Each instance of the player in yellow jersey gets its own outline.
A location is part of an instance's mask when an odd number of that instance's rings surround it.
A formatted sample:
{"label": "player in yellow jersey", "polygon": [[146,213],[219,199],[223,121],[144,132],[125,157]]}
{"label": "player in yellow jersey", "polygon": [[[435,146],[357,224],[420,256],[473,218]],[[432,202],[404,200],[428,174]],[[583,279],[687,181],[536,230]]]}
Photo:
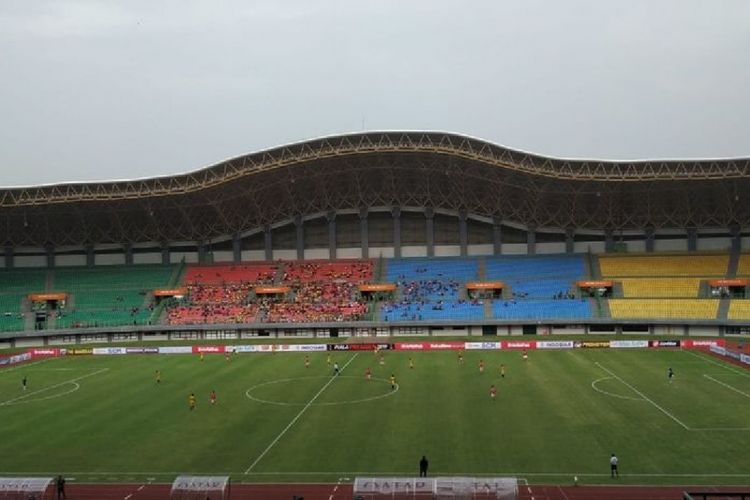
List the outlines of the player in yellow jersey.
{"label": "player in yellow jersey", "polygon": [[195,409],[196,403],[196,398],[194,394],[192,392],[189,396],[188,400],[189,408],[191,411]]}
{"label": "player in yellow jersey", "polygon": [[505,378],[506,371],[505,366],[504,364],[501,364],[499,369],[501,378]]}
{"label": "player in yellow jersey", "polygon": [[396,389],[396,381],[395,376],[393,373],[390,377],[390,379],[391,389],[394,390]]}
{"label": "player in yellow jersey", "polygon": [[409,357],[409,367],[410,369],[414,369],[414,361],[412,357]]}
{"label": "player in yellow jersey", "polygon": [[156,370],[155,373],[155,379],[157,384],[160,384],[161,380],[161,374],[160,370]]}

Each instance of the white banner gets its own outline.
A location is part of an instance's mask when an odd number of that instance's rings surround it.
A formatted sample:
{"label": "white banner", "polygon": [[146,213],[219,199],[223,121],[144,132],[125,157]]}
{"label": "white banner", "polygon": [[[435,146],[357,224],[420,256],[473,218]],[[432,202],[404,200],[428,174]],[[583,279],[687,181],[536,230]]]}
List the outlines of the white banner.
{"label": "white banner", "polygon": [[93,348],[92,353],[95,355],[120,355],[127,354],[127,348],[123,347],[110,347],[106,348]]}
{"label": "white banner", "polygon": [[193,350],[192,346],[163,346],[159,348],[159,354],[192,354]]}
{"label": "white banner", "polygon": [[615,340],[610,342],[610,348],[648,348],[649,344],[648,340]]}
{"label": "white banner", "polygon": [[574,341],[537,341],[536,348],[539,349],[570,349],[574,348]]}
{"label": "white banner", "polygon": [[233,352],[240,353],[244,353],[257,352],[258,350],[258,346],[252,345],[237,345],[233,346],[226,346],[227,351],[228,350],[232,348]]}
{"label": "white banner", "polygon": [[726,349],[723,347],[715,345],[711,345],[710,347],[710,351],[720,355],[725,356],[726,354]]}
{"label": "white banner", "polygon": [[492,350],[501,349],[501,342],[464,342],[464,350]]}
{"label": "white banner", "polygon": [[750,356],[743,354],[741,354],[740,357],[741,362],[746,364],[750,364]]}

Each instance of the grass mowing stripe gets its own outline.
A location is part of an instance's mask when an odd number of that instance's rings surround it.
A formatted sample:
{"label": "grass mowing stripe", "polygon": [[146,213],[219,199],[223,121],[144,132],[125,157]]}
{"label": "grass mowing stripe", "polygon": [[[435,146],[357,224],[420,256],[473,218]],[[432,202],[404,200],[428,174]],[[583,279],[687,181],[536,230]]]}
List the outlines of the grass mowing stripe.
{"label": "grass mowing stripe", "polygon": [[74,383],[78,381],[98,374],[109,370],[109,368],[103,368],[95,372],[72,379],[65,381],[59,383],[45,388],[34,391],[0,403],[0,406],[3,406],[11,404],[16,401],[21,400],[33,395],[37,394],[59,387],[63,385]]}
{"label": "grass mowing stripe", "polygon": [[659,410],[681,426],[687,430],[691,429],[679,419],[649,398],[644,394],[633,386],[627,382],[610,370],[605,367],[600,363],[596,362],[595,364],[618,380],[627,386],[636,393],[640,396],[646,401],[650,403]]}
{"label": "grass mowing stripe", "polygon": [[750,394],[749,394],[726,383],[716,379],[709,375],[705,374],[704,373],[704,377],[725,387],[744,396],[748,398],[750,398]]}
{"label": "grass mowing stripe", "polygon": [[343,372],[350,363],[357,357],[358,353],[355,353],[347,362],[336,375],[333,375],[330,379],[310,400],[280,433],[276,437],[268,446],[245,471],[247,475],[286,433],[315,401],[332,383],[336,378],[338,374]]}

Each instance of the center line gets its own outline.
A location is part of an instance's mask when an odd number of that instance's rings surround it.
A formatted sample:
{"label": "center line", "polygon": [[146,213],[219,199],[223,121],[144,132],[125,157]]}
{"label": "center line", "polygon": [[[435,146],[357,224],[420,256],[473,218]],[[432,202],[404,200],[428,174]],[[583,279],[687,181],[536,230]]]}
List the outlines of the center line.
{"label": "center line", "polygon": [[[243,474],[249,474],[252,470],[273,447],[285,434],[317,399],[332,383],[337,377],[337,375],[333,375],[329,381],[320,389],[290,422],[268,446],[255,460]],[[358,353],[355,353],[343,367],[339,372],[340,373],[357,357]]]}
{"label": "center line", "polygon": [[691,428],[689,427],[676,417],[656,403],[640,391],[617,375],[602,365],[598,361],[595,364],[621,382],[645,400],[652,404],[655,407],[674,421],[687,430],[691,430]]}

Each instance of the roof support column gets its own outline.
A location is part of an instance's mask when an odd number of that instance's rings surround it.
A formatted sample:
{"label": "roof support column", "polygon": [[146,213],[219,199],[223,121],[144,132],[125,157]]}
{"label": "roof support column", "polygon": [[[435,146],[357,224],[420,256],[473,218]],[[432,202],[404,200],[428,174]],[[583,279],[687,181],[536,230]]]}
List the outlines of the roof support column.
{"label": "roof support column", "polygon": [[123,245],[124,256],[125,260],[125,264],[129,266],[133,265],[133,253],[132,244],[128,242]]}
{"label": "roof support column", "polygon": [[393,219],[393,240],[394,258],[401,258],[401,207],[393,207],[391,212]]}
{"label": "roof support column", "polygon": [[565,229],[565,250],[567,254],[573,254],[575,251],[575,240],[574,238],[575,234],[575,230],[572,226]]}
{"label": "roof support column", "polygon": [[430,207],[425,209],[425,215],[426,247],[428,257],[433,257],[435,253],[434,234],[434,209]]}
{"label": "roof support column", "polygon": [[460,253],[461,257],[466,257],[468,254],[468,232],[467,213],[464,209],[459,212],[459,231]]}
{"label": "roof support column", "polygon": [[493,251],[494,255],[502,255],[502,229],[501,220],[498,218],[493,218]]}
{"label": "roof support column", "polygon": [[368,216],[368,208],[361,208],[359,214],[360,222],[361,244],[361,248],[362,258],[366,259],[369,258],[369,239]]}
{"label": "roof support column", "polygon": [[653,253],[655,248],[655,230],[652,226],[648,226],[645,230],[645,248],[647,253]]}
{"label": "roof support column", "polygon": [[55,254],[54,250],[55,248],[52,243],[47,243],[44,248],[45,248],[46,262],[46,266],[49,268],[55,268]]}
{"label": "roof support column", "polygon": [[4,254],[5,268],[10,269],[14,267],[14,247],[11,245],[6,245],[4,249]]}
{"label": "roof support column", "polygon": [[161,260],[163,265],[169,265],[171,262],[169,243],[167,241],[163,241],[161,244]]}
{"label": "roof support column", "polygon": [[614,244],[614,237],[613,230],[611,229],[606,229],[604,235],[605,233],[605,252],[611,253],[614,252],[615,247]]}
{"label": "roof support column", "polygon": [[734,254],[739,254],[742,248],[741,235],[741,229],[739,225],[733,225],[729,227],[731,238],[731,252]]}
{"label": "roof support column", "polygon": [[94,267],[95,265],[95,259],[94,246],[91,242],[85,245],[86,262],[86,266],[89,267]]}
{"label": "roof support column", "polygon": [[697,243],[698,235],[696,227],[689,227],[686,229],[687,235],[687,243],[688,251],[693,252],[697,251]]}
{"label": "roof support column", "polygon": [[303,216],[299,215],[294,218],[294,222],[296,233],[296,256],[298,260],[304,260],[304,250],[305,246],[304,235],[304,221]]}
{"label": "roof support column", "polygon": [[272,231],[270,225],[265,225],[263,229],[264,237],[264,241],[265,261],[272,261],[273,259]]}
{"label": "roof support column", "polygon": [[242,260],[241,236],[239,233],[232,235],[232,241],[233,263],[240,263]]}
{"label": "roof support column", "polygon": [[527,255],[536,255],[536,232],[534,226],[527,228]]}
{"label": "roof support column", "polygon": [[337,258],[336,228],[336,211],[330,211],[327,213],[328,229],[329,251],[329,258],[333,260]]}
{"label": "roof support column", "polygon": [[197,247],[198,259],[198,263],[202,264],[206,264],[208,259],[207,258],[207,247],[205,242],[203,241],[198,241],[197,243],[196,241]]}

